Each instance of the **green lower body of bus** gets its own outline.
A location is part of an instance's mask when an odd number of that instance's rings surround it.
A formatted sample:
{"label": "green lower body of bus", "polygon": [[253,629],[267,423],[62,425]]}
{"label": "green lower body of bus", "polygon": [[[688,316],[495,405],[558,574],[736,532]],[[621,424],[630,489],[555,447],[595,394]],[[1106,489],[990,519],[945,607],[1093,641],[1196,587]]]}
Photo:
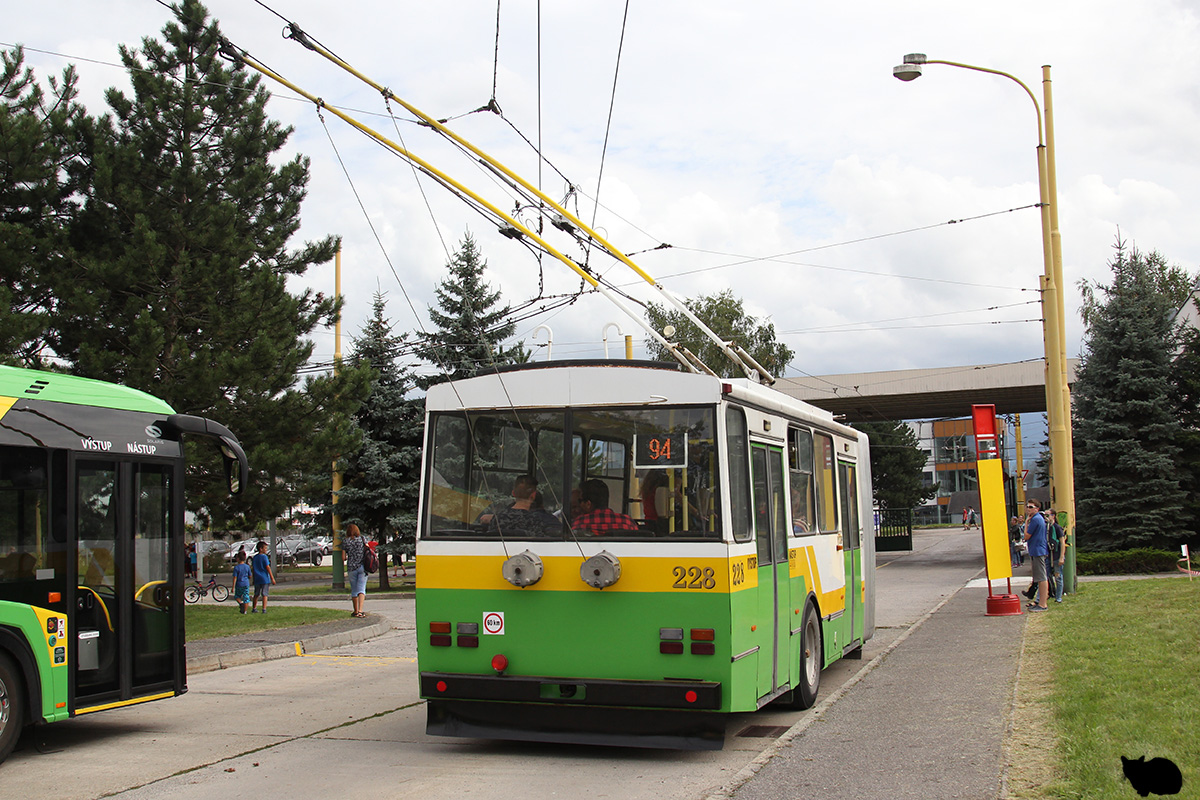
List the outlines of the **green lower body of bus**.
{"label": "green lower body of bus", "polygon": [[810,606],[820,620],[822,644],[817,646],[818,670],[861,644],[861,615],[854,632],[854,614],[824,612],[803,576],[788,578],[786,564],[759,568],[759,586],[768,586],[775,570],[781,591],[679,592],[417,589],[418,658],[421,696],[428,702],[428,733],[436,735],[689,749],[721,749],[728,713],[750,712],[775,699],[788,700],[804,675],[801,627]]}

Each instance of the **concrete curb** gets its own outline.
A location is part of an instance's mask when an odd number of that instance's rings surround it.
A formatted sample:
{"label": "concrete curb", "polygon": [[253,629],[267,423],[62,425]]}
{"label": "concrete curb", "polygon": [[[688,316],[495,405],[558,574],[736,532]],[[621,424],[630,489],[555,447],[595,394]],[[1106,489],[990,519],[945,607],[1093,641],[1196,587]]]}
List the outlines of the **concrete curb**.
{"label": "concrete curb", "polygon": [[357,643],[382,635],[392,629],[390,624],[381,619],[373,624],[349,630],[288,642],[270,644],[187,659],[187,670],[188,674],[197,674],[232,667],[297,656]]}

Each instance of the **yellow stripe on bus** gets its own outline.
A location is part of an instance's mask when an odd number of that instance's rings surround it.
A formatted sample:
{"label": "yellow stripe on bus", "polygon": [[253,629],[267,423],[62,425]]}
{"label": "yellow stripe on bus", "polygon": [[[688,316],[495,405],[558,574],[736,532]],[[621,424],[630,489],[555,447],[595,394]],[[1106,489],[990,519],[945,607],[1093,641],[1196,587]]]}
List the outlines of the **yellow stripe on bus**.
{"label": "yellow stripe on bus", "polygon": [[[620,557],[621,577],[615,584],[605,589],[596,589],[584,583],[580,576],[581,557],[542,557],[544,570],[542,578],[534,585],[521,589],[507,582],[502,575],[504,556],[440,555],[420,555],[420,588],[530,591],[651,592],[728,593],[734,576],[732,564],[747,559],[647,557]],[[740,589],[757,584],[756,570],[746,570],[747,580],[736,587]],[[752,574],[754,583],[748,580]]]}
{"label": "yellow stripe on bus", "polygon": [[11,408],[15,403],[17,398],[5,397],[0,397],[0,418],[2,418]]}
{"label": "yellow stripe on bus", "polygon": [[845,589],[844,584],[830,591],[824,590],[813,545],[789,549],[789,576],[793,578],[802,576],[816,596],[822,615],[827,616],[845,609]]}

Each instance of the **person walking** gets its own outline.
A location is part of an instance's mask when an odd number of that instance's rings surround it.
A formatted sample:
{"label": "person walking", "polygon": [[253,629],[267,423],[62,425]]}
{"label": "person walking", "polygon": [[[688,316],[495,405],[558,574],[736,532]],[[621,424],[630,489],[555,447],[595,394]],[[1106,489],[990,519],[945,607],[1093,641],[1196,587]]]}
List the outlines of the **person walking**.
{"label": "person walking", "polygon": [[1049,556],[1045,519],[1040,512],[1040,502],[1032,498],[1026,505],[1027,515],[1025,537],[1031,562],[1033,582],[1036,586],[1036,600],[1031,600],[1027,607],[1032,611],[1044,611],[1048,609],[1048,576],[1047,572]]}
{"label": "person walking", "polygon": [[246,614],[247,606],[250,602],[250,585],[252,574],[252,569],[246,562],[244,553],[239,553],[236,558],[236,562],[233,568],[233,593],[241,614]]}
{"label": "person walking", "polygon": [[270,585],[276,582],[271,567],[269,555],[267,554],[268,546],[265,541],[258,541],[256,548],[256,552],[252,560],[252,573],[254,588],[251,613],[258,613],[257,607],[260,596],[262,600],[262,613],[266,614]]}
{"label": "person walking", "polygon": [[367,577],[363,561],[364,550],[368,546],[358,526],[351,522],[346,528],[342,543],[342,547],[345,557],[345,563],[350,585],[350,594],[352,602],[352,617],[366,617],[363,609]]}

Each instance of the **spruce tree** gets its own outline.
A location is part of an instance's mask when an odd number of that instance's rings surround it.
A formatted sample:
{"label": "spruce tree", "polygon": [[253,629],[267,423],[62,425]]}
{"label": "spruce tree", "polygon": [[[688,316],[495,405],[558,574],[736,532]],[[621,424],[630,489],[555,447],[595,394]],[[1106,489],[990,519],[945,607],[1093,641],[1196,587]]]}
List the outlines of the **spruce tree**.
{"label": "spruce tree", "polygon": [[122,45],[121,56],[132,83],[132,97],[112,88],[105,94],[112,113],[86,127],[85,203],[70,228],[74,255],[70,267],[57,277],[53,349],[78,374],[120,382],[164,398],[180,412],[208,416],[229,426],[242,440],[257,478],[243,498],[225,502],[222,488],[197,476],[199,495],[210,507],[237,502],[217,513],[225,524],[253,524],[286,509],[300,471],[351,447],[353,440],[349,414],[366,387],[366,376],[353,371],[297,382],[314,346],[304,337],[339,314],[340,300],[307,290],[292,293],[287,282],[333,257],[338,243],[333,235],[289,250],[289,240],[297,232],[308,179],[307,157],[281,158],[291,130],[266,116],[268,96],[259,78],[219,57],[220,31],[199,0],[182,0],[159,40],[146,37],[139,51]]}
{"label": "spruce tree", "polygon": [[520,341],[508,349],[501,344],[515,332],[515,324],[510,319],[510,306],[501,304],[501,293],[485,282],[483,275],[488,266],[469,232],[464,235],[459,248],[446,266],[450,274],[435,290],[437,308],[430,308],[430,317],[437,329],[423,338],[417,351],[421,358],[431,363],[439,373],[433,377],[421,379],[422,388],[446,380],[454,380],[473,376],[482,370],[499,365],[525,362],[530,357]]}
{"label": "spruce tree", "polygon": [[66,68],[59,81],[51,77],[49,97],[37,82],[32,70],[24,66],[24,50],[19,47],[0,53],[0,362],[20,366],[41,366],[39,354],[46,342],[48,315],[54,303],[51,276],[66,257],[64,250],[64,222],[73,214],[75,186],[69,174],[77,155],[76,131],[85,110],[75,102],[76,76],[73,67]]}
{"label": "spruce tree", "polygon": [[1176,305],[1155,283],[1166,261],[1157,252],[1144,254],[1119,242],[1110,265],[1113,275],[1111,285],[1098,287],[1103,297],[1091,308],[1074,393],[1074,445],[1079,542],[1082,549],[1115,550],[1151,545],[1171,545],[1184,535],[1181,518],[1185,499],[1177,465],[1180,453],[1180,427],[1172,397],[1172,360],[1176,339],[1172,318]]}
{"label": "spruce tree", "polygon": [[[354,416],[362,437],[362,446],[343,461],[343,487],[339,494],[337,510],[344,522],[357,522],[369,539],[376,539],[384,556],[414,555],[423,435],[424,401],[411,395],[415,387],[415,377],[410,369],[397,361],[407,346],[407,336],[393,333],[393,325],[386,317],[386,303],[383,293],[376,292],[373,302],[373,315],[364,325],[361,336],[355,339],[351,361],[374,371],[370,392]],[[383,560],[380,571],[381,588],[388,588],[387,564]]]}

